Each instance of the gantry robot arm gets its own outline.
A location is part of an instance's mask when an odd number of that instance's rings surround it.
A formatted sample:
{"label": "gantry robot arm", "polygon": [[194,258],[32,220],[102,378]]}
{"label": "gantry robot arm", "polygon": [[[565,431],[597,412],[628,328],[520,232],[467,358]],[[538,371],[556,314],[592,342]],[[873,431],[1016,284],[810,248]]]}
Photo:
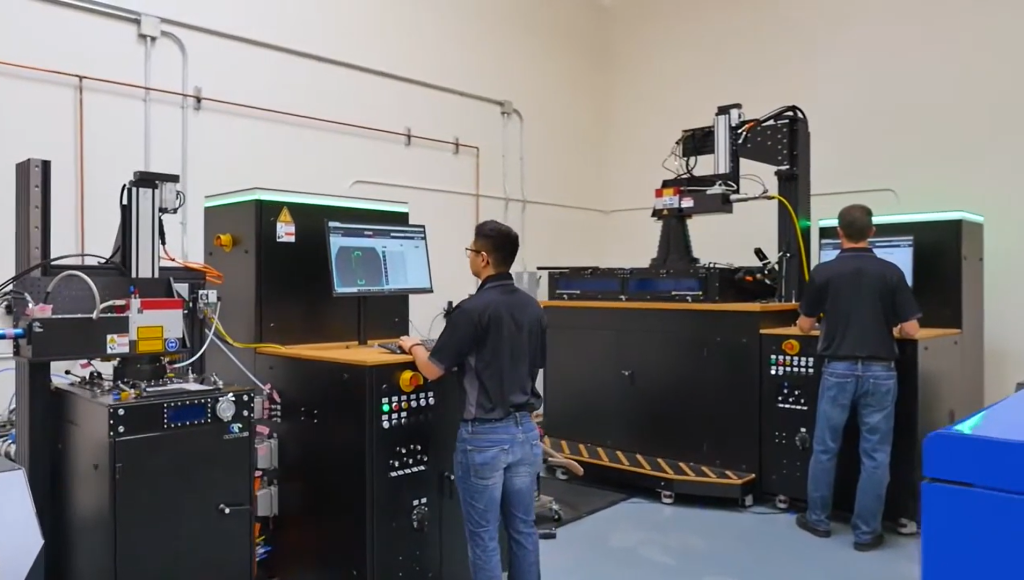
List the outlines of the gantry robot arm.
{"label": "gantry robot arm", "polygon": [[[675,144],[669,158],[675,157],[679,163],[675,177],[664,181],[656,193],[652,216],[662,221],[657,253],[649,267],[664,269],[688,268],[699,262],[694,255],[687,220],[694,215],[733,212],[734,203],[759,199],[778,199],[778,243],[779,295],[782,300],[793,301],[800,299],[806,280],[806,266],[809,262],[810,228],[810,136],[807,119],[803,111],[794,105],[779,108],[759,118],[746,119],[739,103],[719,107],[712,126],[684,130]],[[778,184],[777,194],[767,194],[767,186],[760,195],[742,195],[739,191],[741,158],[775,167]],[[714,174],[695,176],[696,158],[714,154]],[[773,262],[759,251],[758,258],[767,269]]]}

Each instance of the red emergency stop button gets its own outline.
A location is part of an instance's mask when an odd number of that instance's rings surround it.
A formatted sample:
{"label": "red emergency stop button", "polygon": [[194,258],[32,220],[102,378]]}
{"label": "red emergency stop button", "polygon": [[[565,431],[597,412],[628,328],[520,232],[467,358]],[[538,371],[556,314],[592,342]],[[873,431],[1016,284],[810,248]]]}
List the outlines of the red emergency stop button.
{"label": "red emergency stop button", "polygon": [[425,383],[424,377],[418,372],[407,370],[400,375],[399,382],[400,389],[408,394]]}

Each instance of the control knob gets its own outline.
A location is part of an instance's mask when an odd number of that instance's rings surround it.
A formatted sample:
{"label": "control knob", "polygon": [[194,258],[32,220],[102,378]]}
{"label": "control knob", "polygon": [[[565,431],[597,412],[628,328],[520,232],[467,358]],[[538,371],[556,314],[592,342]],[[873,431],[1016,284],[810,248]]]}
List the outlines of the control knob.
{"label": "control knob", "polygon": [[795,441],[798,448],[802,450],[808,449],[810,446],[810,439],[809,435],[805,432],[801,432],[795,437]]}
{"label": "control knob", "polygon": [[217,415],[222,421],[227,422],[233,419],[236,411],[236,407],[233,394],[230,394],[221,398],[216,405],[215,410]]}
{"label": "control knob", "polygon": [[413,510],[411,519],[413,529],[419,532],[426,532],[429,521],[429,512],[426,506],[420,505]]}

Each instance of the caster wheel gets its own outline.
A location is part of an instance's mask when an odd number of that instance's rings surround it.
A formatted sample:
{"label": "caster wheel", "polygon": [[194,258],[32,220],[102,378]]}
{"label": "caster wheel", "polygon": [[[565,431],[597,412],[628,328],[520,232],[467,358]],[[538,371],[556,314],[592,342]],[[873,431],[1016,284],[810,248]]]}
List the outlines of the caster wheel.
{"label": "caster wheel", "polygon": [[551,518],[553,522],[561,522],[563,519],[563,515],[561,511],[556,509],[551,511]]}
{"label": "caster wheel", "polygon": [[569,479],[569,473],[565,469],[561,468],[556,468],[554,473],[557,480],[565,481]]}
{"label": "caster wheel", "polygon": [[675,494],[672,492],[667,492],[663,491],[661,494],[661,501],[663,504],[670,505],[674,504],[675,500]]}
{"label": "caster wheel", "polygon": [[775,501],[775,505],[777,509],[784,510],[788,510],[790,506],[790,498],[781,495],[776,497]]}
{"label": "caster wheel", "polygon": [[919,528],[917,523],[906,519],[899,519],[896,532],[900,535],[908,536],[917,535],[919,532]]}

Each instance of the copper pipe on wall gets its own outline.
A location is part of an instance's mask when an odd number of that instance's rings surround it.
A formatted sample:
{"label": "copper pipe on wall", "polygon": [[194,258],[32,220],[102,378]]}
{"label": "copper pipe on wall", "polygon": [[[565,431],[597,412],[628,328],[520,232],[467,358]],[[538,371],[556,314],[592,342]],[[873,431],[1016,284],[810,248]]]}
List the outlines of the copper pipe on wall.
{"label": "copper pipe on wall", "polygon": [[[475,173],[474,188],[476,200],[476,216],[479,223],[480,207],[480,147],[458,141],[434,138],[397,131],[318,117],[205,96],[201,97],[178,91],[151,87],[139,84],[96,77],[0,60],[0,66],[78,79],[79,83],[79,93],[80,159],[85,157],[81,145],[85,141],[82,132],[83,122],[81,114],[83,85],[86,80],[104,84],[195,100],[199,102],[208,102],[257,112],[310,121],[357,130],[399,137],[408,140],[455,147],[457,152],[467,148],[475,153]],[[84,204],[81,213],[81,220],[84,225]],[[84,247],[84,228],[81,241]],[[84,168],[80,166],[80,172],[84,173]],[[84,188],[84,182],[80,187]]]}
{"label": "copper pipe on wall", "polygon": [[[82,77],[78,77],[78,127],[77,131],[78,143],[78,193],[79,233],[79,244],[78,253],[85,253],[85,219],[84,212],[85,208],[84,151],[84,81]],[[85,264],[84,255],[79,263]]]}

